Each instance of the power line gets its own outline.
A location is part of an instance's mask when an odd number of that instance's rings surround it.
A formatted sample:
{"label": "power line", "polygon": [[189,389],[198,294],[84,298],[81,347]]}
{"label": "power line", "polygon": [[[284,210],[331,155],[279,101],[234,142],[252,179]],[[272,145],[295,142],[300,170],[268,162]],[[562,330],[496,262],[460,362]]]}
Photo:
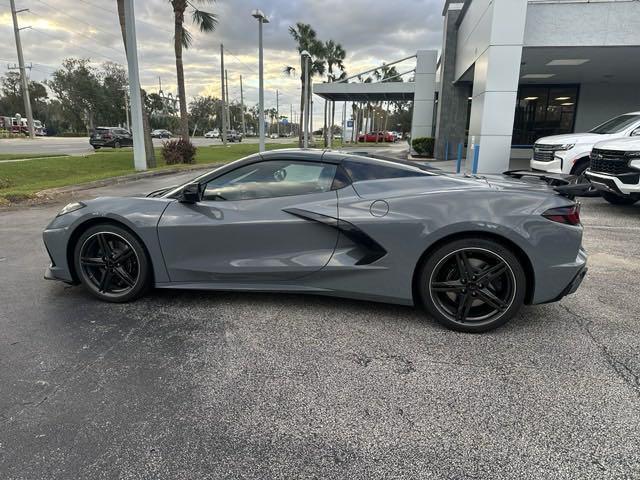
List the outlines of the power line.
{"label": "power line", "polygon": [[[76,48],[83,50],[89,53],[93,56],[96,55],[107,59],[113,62],[121,64],[122,62],[121,60],[117,60],[111,57],[92,51],[80,46],[75,45]],[[36,28],[32,28],[31,30],[44,35],[58,41],[65,41],[59,37],[56,37],[50,34]]]}
{"label": "power line", "polygon": [[114,35],[114,32],[109,32],[99,27],[77,17],[71,15],[49,4],[43,0],[34,0],[46,6],[50,9],[55,11],[69,18],[82,23],[105,33],[109,35]]}
{"label": "power line", "polygon": [[242,61],[234,54],[230,51],[229,51],[227,47],[224,47],[224,50],[230,55],[243,65],[253,73],[257,75],[257,71],[253,69],[253,68],[246,64]]}
{"label": "power line", "polygon": [[[69,33],[71,33],[75,35],[79,35],[92,41],[95,42],[97,39],[88,35],[82,33],[76,30],[72,32],[66,31]],[[115,48],[108,45],[100,45],[101,47],[110,49],[120,54],[123,54],[123,51]],[[32,11],[30,11],[31,14],[44,19],[45,17],[39,14]]]}

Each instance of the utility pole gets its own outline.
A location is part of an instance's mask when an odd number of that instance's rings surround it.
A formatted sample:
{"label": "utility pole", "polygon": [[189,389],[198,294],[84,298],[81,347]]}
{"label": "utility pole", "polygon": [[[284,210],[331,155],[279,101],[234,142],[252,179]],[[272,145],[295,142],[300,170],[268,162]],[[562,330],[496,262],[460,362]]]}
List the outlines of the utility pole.
{"label": "utility pole", "polygon": [[230,104],[228,88],[228,81],[227,72],[226,68],[224,72],[225,78],[225,91],[227,103],[226,104],[226,108],[227,124],[230,130],[233,130],[232,126],[230,114]]}
{"label": "utility pole", "polygon": [[134,166],[136,170],[146,170],[147,166],[145,150],[145,142],[143,126],[142,103],[142,99],[139,78],[137,44],[134,11],[134,0],[124,0],[125,25],[126,35],[126,47],[128,68],[129,88],[131,107],[131,116],[134,156]]}
{"label": "utility pole", "polygon": [[289,123],[290,127],[289,129],[291,134],[293,135],[293,124],[294,126],[293,119],[293,106],[294,105],[290,104],[290,112]]}
{"label": "utility pole", "polygon": [[244,103],[243,90],[242,75],[240,75],[240,89],[241,109],[242,131],[243,136],[246,135],[246,125],[245,120]]}
{"label": "utility pole", "polygon": [[227,129],[226,112],[225,89],[225,77],[223,44],[220,44],[221,77],[222,101],[222,110],[221,114],[222,120],[222,130],[220,134],[224,145],[227,146],[227,137],[226,133]]}
{"label": "utility pole", "polygon": [[15,0],[10,0],[11,11],[13,20],[15,39],[17,51],[19,67],[22,89],[25,111],[27,118],[27,124],[29,136],[32,140],[35,136],[33,118],[28,87],[28,82],[24,60],[20,35],[20,29],[18,25],[18,21],[17,14],[24,11],[27,11],[27,9],[16,10],[15,5]]}
{"label": "utility pole", "polygon": [[279,138],[280,135],[280,124],[279,105],[279,92],[280,91],[276,90],[276,110],[277,132],[276,132]]}

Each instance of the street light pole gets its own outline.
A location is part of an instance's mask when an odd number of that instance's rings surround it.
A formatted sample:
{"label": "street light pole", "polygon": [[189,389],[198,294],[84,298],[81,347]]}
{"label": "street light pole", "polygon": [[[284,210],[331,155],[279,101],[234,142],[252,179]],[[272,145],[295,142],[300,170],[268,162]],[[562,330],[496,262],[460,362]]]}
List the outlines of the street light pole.
{"label": "street light pole", "polygon": [[264,89],[263,66],[263,23],[269,23],[268,19],[261,10],[256,9],[252,12],[252,16],[258,20],[259,28],[258,32],[259,40],[259,152],[265,151],[265,139],[264,116]]}
{"label": "street light pole", "polygon": [[134,12],[134,0],[125,0],[124,4],[126,39],[126,45],[128,69],[129,87],[129,92],[131,108],[131,117],[133,141],[134,159],[134,166],[136,170],[146,170],[147,166],[146,161],[142,109],[142,101],[139,77],[137,46]]}
{"label": "street light pole", "polygon": [[224,74],[225,70],[224,65],[224,49],[223,44],[220,44],[220,58],[221,66],[220,64],[221,72],[221,130],[220,135],[224,146],[228,145],[227,144],[227,123],[226,110],[225,87],[225,79]]}

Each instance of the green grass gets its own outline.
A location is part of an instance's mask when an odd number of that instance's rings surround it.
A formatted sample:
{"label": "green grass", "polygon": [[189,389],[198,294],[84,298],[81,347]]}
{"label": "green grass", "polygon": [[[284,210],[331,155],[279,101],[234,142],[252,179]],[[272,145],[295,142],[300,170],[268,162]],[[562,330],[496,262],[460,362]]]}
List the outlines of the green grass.
{"label": "green grass", "polygon": [[[46,189],[72,185],[134,173],[132,149],[115,151],[99,151],[91,155],[32,160],[21,162],[0,163],[0,203],[15,202],[30,198],[37,192]],[[221,145],[198,147],[196,155],[196,164],[220,164],[232,161],[257,152],[258,144],[244,144],[240,143],[225,147]],[[294,144],[266,144],[268,150],[294,147]],[[156,156],[159,164],[158,169],[167,168],[162,159],[159,149],[156,149]]]}
{"label": "green grass", "polygon": [[39,158],[60,157],[64,157],[68,155],[64,154],[49,154],[27,153],[13,153],[9,154],[0,154],[0,160],[10,160],[32,158]]}

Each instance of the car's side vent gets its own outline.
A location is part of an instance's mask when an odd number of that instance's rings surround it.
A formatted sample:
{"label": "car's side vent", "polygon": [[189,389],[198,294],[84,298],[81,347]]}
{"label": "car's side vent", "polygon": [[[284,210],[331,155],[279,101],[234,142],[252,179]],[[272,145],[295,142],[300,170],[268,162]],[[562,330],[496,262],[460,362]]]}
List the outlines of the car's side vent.
{"label": "car's side vent", "polygon": [[356,244],[363,253],[361,257],[357,260],[356,265],[368,265],[378,260],[387,254],[386,250],[372,238],[356,226],[349,222],[329,216],[301,209],[293,208],[282,210],[303,219],[319,223],[338,230],[342,234]]}

